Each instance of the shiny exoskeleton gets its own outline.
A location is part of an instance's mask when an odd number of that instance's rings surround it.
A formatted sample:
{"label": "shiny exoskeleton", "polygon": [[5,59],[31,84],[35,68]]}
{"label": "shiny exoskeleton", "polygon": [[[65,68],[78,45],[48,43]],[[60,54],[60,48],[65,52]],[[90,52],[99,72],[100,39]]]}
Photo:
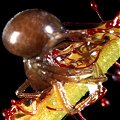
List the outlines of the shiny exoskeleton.
{"label": "shiny exoskeleton", "polygon": [[[16,96],[24,98],[34,98],[39,97],[48,92],[54,85],[55,90],[60,93],[62,101],[68,113],[76,113],[80,111],[85,107],[93,103],[106,92],[106,89],[102,86],[102,82],[106,81],[106,77],[101,72],[99,67],[96,62],[99,52],[100,46],[98,49],[96,46],[103,43],[99,42],[99,40],[96,44],[92,42],[92,37],[87,34],[87,30],[66,30],[62,25],[59,19],[50,13],[42,10],[36,9],[28,9],[17,14],[7,23],[3,31],[2,37],[3,43],[6,49],[13,54],[18,56],[23,57],[23,61],[25,68],[25,72],[28,79],[20,86],[16,92]],[[67,82],[71,82],[91,84],[90,83],[97,85],[96,91],[92,92],[90,90],[90,95],[86,99],[79,103],[74,106],[70,104],[64,91],[64,84]],[[34,91],[33,93],[28,93],[24,92],[28,86],[32,87]],[[79,56],[75,59],[70,57],[70,55],[75,53]],[[78,40],[74,40],[73,37],[81,37],[80,41]],[[67,40],[67,43],[66,40],[67,38],[71,38],[71,41]],[[68,63],[65,63],[64,60],[68,61]],[[97,69],[97,73],[95,72]]]}

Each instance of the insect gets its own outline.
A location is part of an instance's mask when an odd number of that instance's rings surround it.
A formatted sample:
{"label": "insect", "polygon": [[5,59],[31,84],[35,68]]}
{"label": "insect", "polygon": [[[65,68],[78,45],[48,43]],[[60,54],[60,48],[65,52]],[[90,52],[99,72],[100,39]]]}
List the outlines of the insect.
{"label": "insect", "polygon": [[[2,37],[3,43],[6,49],[13,54],[18,56],[23,57],[23,60],[25,71],[27,78],[23,84],[16,90],[16,95],[21,98],[31,98],[35,99],[37,98],[42,99],[47,92],[53,88],[60,96],[60,98],[65,110],[70,114],[74,114],[79,112],[89,105],[92,104],[102,97],[107,91],[101,84],[107,80],[107,78],[102,72],[99,66],[96,62],[97,60],[103,44],[110,40],[103,35],[104,39],[94,38],[96,37],[91,35],[95,32],[102,32],[104,33],[102,29],[95,30],[97,29],[86,30],[88,29],[82,30],[68,30],[63,27],[62,24],[58,18],[50,13],[39,9],[28,9],[17,14],[7,23],[3,31]],[[68,100],[64,88],[64,84],[69,82],[78,83],[83,83],[88,84],[89,88],[92,83],[95,87],[95,90],[89,90],[89,95],[86,99],[81,102],[78,102],[74,107]],[[26,93],[25,91],[30,85],[34,91],[31,93]],[[27,114],[31,114],[32,113],[26,110],[22,110]],[[73,58],[75,54],[77,57]]]}

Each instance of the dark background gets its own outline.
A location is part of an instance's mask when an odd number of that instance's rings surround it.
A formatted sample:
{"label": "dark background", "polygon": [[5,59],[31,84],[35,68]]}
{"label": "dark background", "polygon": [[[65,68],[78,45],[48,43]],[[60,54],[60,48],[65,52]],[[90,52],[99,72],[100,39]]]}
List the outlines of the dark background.
{"label": "dark background", "polygon": [[[1,0],[0,3],[0,36],[2,36],[2,31],[5,25],[10,18],[17,13],[23,10],[31,8],[39,8],[50,12],[56,16],[63,22],[71,21],[74,22],[101,22],[96,13],[90,7],[90,0],[38,0],[17,0],[13,2],[13,1],[4,0],[4,2]],[[8,52],[4,47],[2,43],[2,38],[0,38],[1,39],[0,44],[0,72],[1,70],[0,77],[0,120],[4,120],[2,117],[1,110],[4,108],[9,108],[11,104],[10,105],[10,100],[13,99],[17,99],[16,95],[15,97],[15,92],[18,87],[23,83],[26,77],[24,73],[24,70],[22,62],[22,58],[13,55]],[[100,101],[88,107],[82,112],[85,117],[89,120],[105,120],[109,118],[109,120],[113,120],[120,119],[119,113],[120,103],[120,85],[119,81],[113,81],[110,77],[107,82],[103,85],[108,89],[108,93],[104,96],[110,101],[111,105],[109,107],[103,108],[100,103]],[[96,0],[97,5],[98,3],[99,10],[105,21],[108,20],[113,19],[114,17],[120,9],[120,0]],[[113,71],[113,68],[109,69]]]}

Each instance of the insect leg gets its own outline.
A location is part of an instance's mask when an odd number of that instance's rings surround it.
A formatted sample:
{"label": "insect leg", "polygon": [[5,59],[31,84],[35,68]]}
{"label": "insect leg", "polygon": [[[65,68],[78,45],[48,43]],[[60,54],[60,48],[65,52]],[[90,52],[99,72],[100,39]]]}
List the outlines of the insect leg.
{"label": "insect leg", "polygon": [[[29,101],[31,98],[31,100],[36,102],[37,104],[37,98],[39,98],[41,94],[39,93],[24,93],[24,92],[30,85],[29,81],[27,78],[26,81],[17,89],[15,93],[16,93],[16,95],[20,98],[24,98],[26,99],[22,99],[25,100],[27,99],[25,98],[29,98]],[[36,108],[37,110],[36,106],[38,105],[34,105],[33,107],[33,110],[32,111],[28,111],[28,110],[23,108],[21,105],[22,101],[20,103],[18,100],[18,102],[14,100],[12,101],[12,105],[16,106],[16,108],[26,114],[32,115],[36,113]]]}
{"label": "insect leg", "polygon": [[41,94],[39,93],[24,93],[24,92],[30,85],[29,80],[27,78],[26,81],[17,89],[15,93],[16,93],[16,97],[17,96],[20,98],[35,98],[40,97]]}
{"label": "insect leg", "polygon": [[89,95],[86,99],[81,102],[77,104],[76,104],[74,108],[75,112],[83,110],[84,108],[94,103],[98,100],[104,96],[107,91],[107,89],[101,85],[98,85],[98,90],[97,90],[93,93]]}
{"label": "insect leg", "polygon": [[[52,83],[54,91],[56,92],[59,97],[60,102],[62,103],[63,109],[67,111],[67,113],[69,113],[73,107],[69,101],[68,101],[64,88],[62,83],[58,81],[56,83]],[[57,111],[57,108],[56,109]]]}

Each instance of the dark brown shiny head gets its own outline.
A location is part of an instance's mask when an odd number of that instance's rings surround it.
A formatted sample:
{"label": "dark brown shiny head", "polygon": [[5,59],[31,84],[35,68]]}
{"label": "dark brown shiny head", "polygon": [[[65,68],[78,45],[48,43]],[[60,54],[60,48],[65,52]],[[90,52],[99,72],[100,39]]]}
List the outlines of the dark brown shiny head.
{"label": "dark brown shiny head", "polygon": [[[50,43],[51,44],[50,40],[52,40],[54,42],[52,43],[53,45],[55,41],[53,39],[53,33],[61,32],[63,30],[63,26],[62,28],[61,24],[60,20],[53,15],[45,11],[37,9],[28,9],[17,14],[12,18],[9,20],[5,27],[3,31],[2,37],[3,43],[6,49],[13,54],[24,57],[32,57],[37,55],[40,54],[43,49],[46,45],[48,43]],[[45,49],[50,49],[48,47],[53,47],[48,45]]]}

